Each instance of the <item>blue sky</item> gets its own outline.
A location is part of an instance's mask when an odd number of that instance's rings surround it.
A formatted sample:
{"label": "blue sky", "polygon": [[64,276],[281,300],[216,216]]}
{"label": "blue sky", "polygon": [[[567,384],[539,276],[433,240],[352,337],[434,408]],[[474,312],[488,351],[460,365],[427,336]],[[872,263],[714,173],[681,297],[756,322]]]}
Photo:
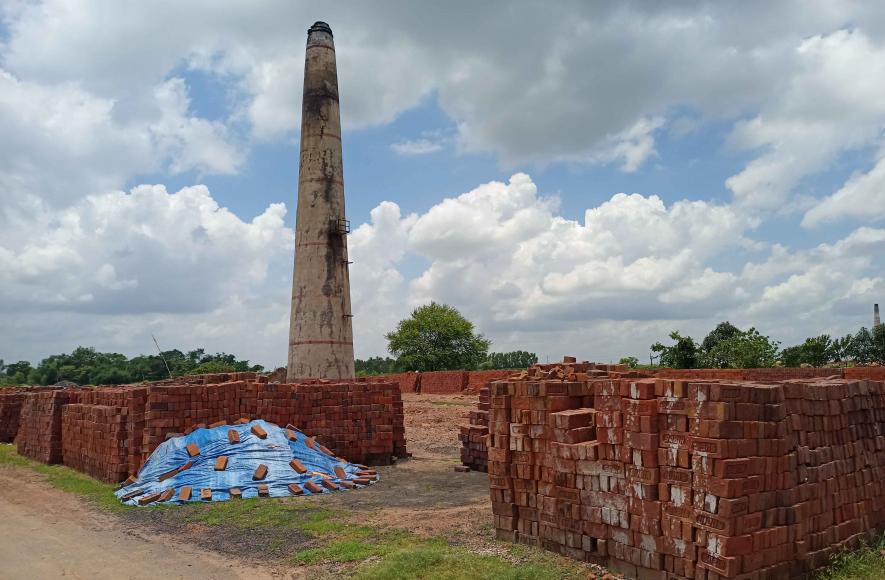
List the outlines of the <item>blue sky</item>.
{"label": "blue sky", "polygon": [[261,9],[233,2],[179,3],[173,16],[151,4],[125,7],[100,0],[4,4],[0,16],[0,209],[0,321],[11,330],[0,337],[0,358],[33,360],[83,344],[132,354],[149,351],[151,332],[170,345],[232,351],[272,367],[284,361],[297,175],[304,30],[320,16],[335,30],[340,80],[347,212],[355,230],[350,238],[357,355],[385,354],[384,334],[413,307],[431,300],[449,302],[466,313],[500,350],[527,349],[553,359],[567,353],[598,360],[647,355],[648,345],[677,328],[700,338],[721,319],[754,326],[788,345],[823,332],[842,334],[869,323],[872,302],[885,302],[881,258],[885,243],[885,162],[882,133],[885,122],[885,21],[875,2],[765,3],[604,4],[453,3],[445,10],[390,0],[370,9],[357,2],[323,8],[303,2],[272,2]]}

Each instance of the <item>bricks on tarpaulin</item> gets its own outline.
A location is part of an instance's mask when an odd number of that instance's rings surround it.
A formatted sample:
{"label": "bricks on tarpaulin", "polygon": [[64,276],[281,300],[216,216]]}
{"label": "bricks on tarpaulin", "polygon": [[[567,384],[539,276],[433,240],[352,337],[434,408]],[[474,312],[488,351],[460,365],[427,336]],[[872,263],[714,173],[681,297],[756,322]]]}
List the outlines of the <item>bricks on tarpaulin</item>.
{"label": "bricks on tarpaulin", "polygon": [[[530,379],[532,375],[568,377],[572,372],[538,365],[540,372],[524,372],[519,379],[490,385],[488,408],[488,471],[496,535],[502,539],[531,544],[578,559],[595,561],[640,578],[790,578],[824,565],[841,549],[853,547],[885,526],[885,489],[875,484],[885,473],[885,381],[812,378],[749,384],[734,373],[709,370],[659,378],[636,376],[620,379],[624,371],[607,371],[609,380],[588,364],[583,386]],[[596,440],[586,428],[592,414],[596,430]],[[588,398],[554,399],[591,392]]]}

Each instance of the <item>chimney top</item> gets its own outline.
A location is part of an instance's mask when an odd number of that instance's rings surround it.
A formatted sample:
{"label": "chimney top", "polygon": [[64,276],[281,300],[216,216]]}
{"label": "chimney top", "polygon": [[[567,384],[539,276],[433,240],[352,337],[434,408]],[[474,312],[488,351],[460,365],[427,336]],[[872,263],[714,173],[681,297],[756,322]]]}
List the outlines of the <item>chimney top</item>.
{"label": "chimney top", "polygon": [[330,27],[326,22],[320,21],[316,21],[308,30],[308,34],[315,32],[325,32],[332,36],[332,31]]}

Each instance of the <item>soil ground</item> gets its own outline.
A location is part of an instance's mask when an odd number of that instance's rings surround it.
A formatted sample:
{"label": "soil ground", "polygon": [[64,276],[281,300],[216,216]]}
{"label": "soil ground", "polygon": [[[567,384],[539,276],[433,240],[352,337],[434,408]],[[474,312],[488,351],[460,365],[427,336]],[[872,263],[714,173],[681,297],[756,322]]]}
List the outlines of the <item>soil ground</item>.
{"label": "soil ground", "polygon": [[[379,469],[380,483],[358,491],[305,498],[239,501],[165,508],[98,510],[88,502],[50,486],[41,475],[20,467],[0,466],[0,538],[1,578],[35,577],[98,578],[341,578],[355,575],[373,562],[380,566],[406,552],[434,553],[435,557],[465,560],[476,557],[477,574],[464,577],[500,577],[482,570],[501,570],[511,577],[535,577],[509,574],[509,570],[540,565],[551,578],[586,576],[587,568],[550,560],[549,555],[495,541],[486,473],[453,471],[459,463],[458,425],[466,423],[466,414],[476,406],[477,395],[404,395],[407,446],[413,457]],[[438,552],[440,538],[457,553]]]}

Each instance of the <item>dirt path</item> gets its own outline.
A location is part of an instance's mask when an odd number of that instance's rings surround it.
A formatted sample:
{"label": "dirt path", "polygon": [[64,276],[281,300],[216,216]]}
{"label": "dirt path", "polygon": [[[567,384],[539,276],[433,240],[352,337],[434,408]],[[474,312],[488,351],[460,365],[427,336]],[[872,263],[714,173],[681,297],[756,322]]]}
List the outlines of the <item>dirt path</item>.
{"label": "dirt path", "polygon": [[163,578],[167,579],[276,578],[297,578],[291,570],[284,574],[245,564],[217,554],[204,552],[163,535],[149,535],[142,531],[124,527],[120,520],[97,512],[83,505],[72,495],[53,488],[41,480],[40,476],[23,469],[0,469],[0,578],[5,579],[35,578],[132,579]]}

